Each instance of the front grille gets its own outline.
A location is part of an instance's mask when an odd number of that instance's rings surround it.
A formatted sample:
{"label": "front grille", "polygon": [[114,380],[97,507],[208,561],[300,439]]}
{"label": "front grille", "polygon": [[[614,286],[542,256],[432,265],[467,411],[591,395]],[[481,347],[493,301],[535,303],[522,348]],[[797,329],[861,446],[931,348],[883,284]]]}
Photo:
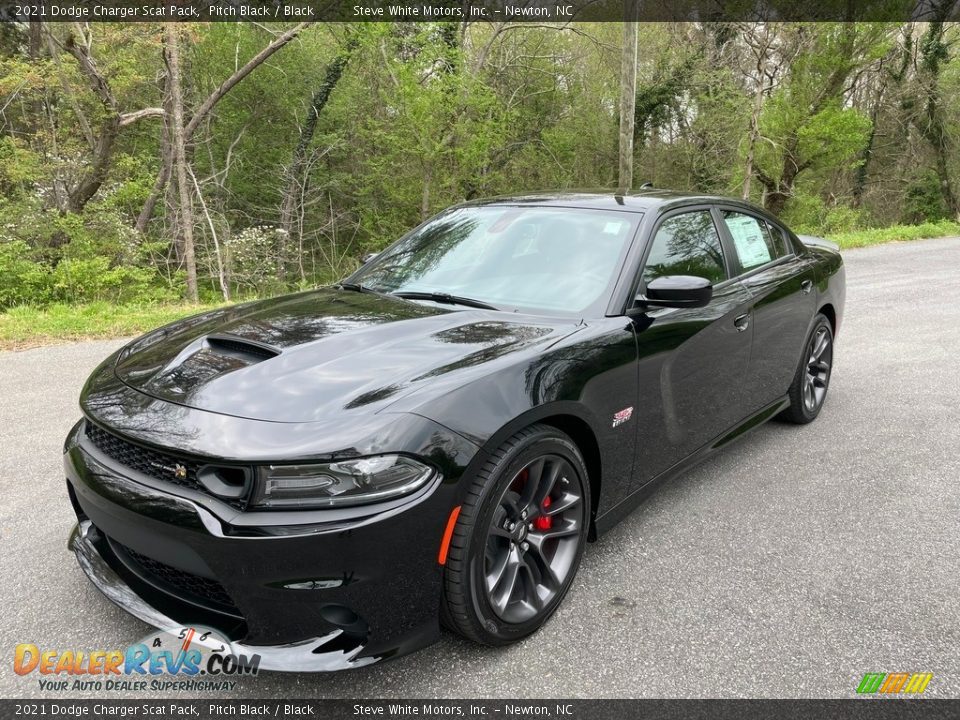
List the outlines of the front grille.
{"label": "front grille", "polygon": [[[86,434],[89,440],[103,453],[121,465],[164,482],[210,494],[198,480],[197,474],[203,464],[192,460],[145,448],[127,441],[88,422],[86,422]],[[245,498],[230,499],[217,497],[237,509],[244,509],[246,502]]]}
{"label": "front grille", "polygon": [[240,614],[228,592],[218,581],[183,571],[144,555],[111,539],[111,544],[122,551],[137,567],[133,570],[138,570],[150,579],[154,580],[190,598],[234,614]]}

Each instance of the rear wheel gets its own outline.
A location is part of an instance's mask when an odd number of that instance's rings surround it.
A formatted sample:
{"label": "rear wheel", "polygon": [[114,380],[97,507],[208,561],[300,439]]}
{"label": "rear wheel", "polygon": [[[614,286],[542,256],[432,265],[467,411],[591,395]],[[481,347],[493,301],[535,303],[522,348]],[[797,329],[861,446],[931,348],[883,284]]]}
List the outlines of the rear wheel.
{"label": "rear wheel", "polygon": [[462,504],[449,549],[444,575],[444,623],[461,634],[483,644],[502,645],[521,639],[539,629],[559,605],[575,576],[586,540],[590,504],[588,475],[580,452],[571,439],[551,426],[535,425],[514,435],[495,453],[478,474]]}
{"label": "rear wheel", "polygon": [[789,391],[790,407],[781,413],[780,418],[794,423],[803,424],[811,422],[818,416],[826,397],[832,370],[833,334],[829,320],[823,314],[818,314],[805,346],[797,372]]}

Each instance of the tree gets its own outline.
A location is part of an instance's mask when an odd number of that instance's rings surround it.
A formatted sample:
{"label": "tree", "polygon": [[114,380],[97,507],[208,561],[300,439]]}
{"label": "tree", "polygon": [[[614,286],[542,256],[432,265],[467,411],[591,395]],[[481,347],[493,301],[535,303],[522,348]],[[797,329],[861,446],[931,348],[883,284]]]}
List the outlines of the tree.
{"label": "tree", "polygon": [[[92,52],[92,32],[79,23],[73,23],[71,31],[64,42],[59,41],[47,25],[48,36],[53,43],[64,49],[75,58],[83,75],[87,79],[90,88],[100,101],[105,112],[105,117],[96,136],[90,130],[91,156],[86,170],[73,188],[69,190],[66,209],[78,213],[99,190],[106,178],[113,160],[116,142],[121,129],[145,118],[164,116],[164,110],[159,107],[149,107],[127,112],[122,112],[108,80],[100,70]],[[34,32],[31,31],[31,44],[32,48]]]}
{"label": "tree", "polygon": [[282,195],[280,217],[280,239],[278,251],[278,275],[282,281],[286,275],[288,240],[293,237],[294,225],[294,215],[298,202],[302,203],[308,184],[307,170],[309,149],[315,133],[319,117],[341,77],[351,55],[359,44],[355,33],[350,33],[344,45],[327,65],[322,82],[312,96],[304,124],[300,129],[299,136],[287,174],[286,185]]}
{"label": "tree", "polygon": [[764,207],[778,215],[792,196],[797,177],[808,170],[845,163],[852,164],[868,139],[871,121],[859,110],[847,107],[844,102],[851,82],[864,67],[877,61],[887,49],[888,28],[841,23],[788,28],[789,37],[780,40],[789,48],[794,44],[800,46],[783,54],[795,57],[787,70],[783,84],[768,100],[759,119],[760,133],[767,141],[757,148],[755,172],[764,187]]}
{"label": "tree", "polygon": [[947,27],[945,20],[950,17],[954,4],[948,0],[933,3],[934,17],[921,39],[919,51],[919,62],[916,73],[920,100],[917,111],[913,117],[914,124],[933,150],[935,162],[935,168],[944,202],[954,218],[960,218],[960,206],[954,188],[950,166],[951,142],[947,131],[942,104],[940,84],[943,67],[949,62],[951,45],[947,41],[945,35]]}
{"label": "tree", "polygon": [[[239,83],[275,53],[299,35],[312,22],[302,22],[275,37],[270,43],[222,82],[198,107],[184,127],[184,142],[189,143],[200,124],[221,100]],[[142,233],[153,214],[157,202],[169,178],[171,169],[171,154],[164,151],[161,167],[153,187],[138,217],[136,225],[138,231]]]}
{"label": "tree", "polygon": [[621,62],[620,120],[618,164],[618,193],[625,194],[632,188],[633,172],[634,124],[635,120],[638,31],[636,18],[638,9],[637,0],[625,0],[625,16]]}
{"label": "tree", "polygon": [[186,270],[187,296],[193,302],[199,301],[195,248],[193,234],[193,213],[191,191],[187,181],[189,173],[186,151],[186,130],[184,120],[180,54],[180,27],[177,22],[165,23],[165,54],[167,63],[171,113],[171,121],[168,125],[168,135],[173,151],[173,159],[178,195],[178,237],[182,239],[182,247]]}

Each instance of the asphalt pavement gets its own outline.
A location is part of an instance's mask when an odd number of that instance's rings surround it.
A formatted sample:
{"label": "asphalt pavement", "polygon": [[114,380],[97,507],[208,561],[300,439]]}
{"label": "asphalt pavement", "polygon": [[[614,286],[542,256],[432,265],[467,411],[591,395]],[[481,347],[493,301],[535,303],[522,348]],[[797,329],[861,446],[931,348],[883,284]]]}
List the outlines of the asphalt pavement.
{"label": "asphalt pavement", "polygon": [[[588,548],[571,592],[554,618],[533,638],[504,650],[479,647],[449,634],[425,651],[364,669],[329,675],[265,673],[240,682],[232,697],[419,697],[851,697],[864,672],[933,672],[926,697],[960,696],[960,237],[874,247],[846,252],[848,292],[846,316],[839,334],[830,393],[820,419],[805,427],[769,423],[657,493],[613,531]],[[65,697],[39,688],[36,673],[22,677],[13,673],[14,645],[28,641],[48,649],[102,650],[123,647],[142,638],[149,628],[113,606],[88,583],[65,544],[74,519],[65,491],[60,455],[62,439],[78,415],[77,396],[85,377],[120,341],[62,345],[0,354],[0,518],[2,614],[0,621],[0,697]],[[88,693],[88,697],[140,697],[144,694]]]}

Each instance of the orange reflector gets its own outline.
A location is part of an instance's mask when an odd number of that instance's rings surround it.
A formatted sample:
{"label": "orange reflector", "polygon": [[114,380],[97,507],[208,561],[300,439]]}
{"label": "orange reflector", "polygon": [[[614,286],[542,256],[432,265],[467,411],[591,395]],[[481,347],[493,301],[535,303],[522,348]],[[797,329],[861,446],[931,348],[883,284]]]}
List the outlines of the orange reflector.
{"label": "orange reflector", "polygon": [[451,512],[444,532],[438,556],[438,563],[445,566],[449,547],[457,520],[460,512],[461,506],[456,506]]}

